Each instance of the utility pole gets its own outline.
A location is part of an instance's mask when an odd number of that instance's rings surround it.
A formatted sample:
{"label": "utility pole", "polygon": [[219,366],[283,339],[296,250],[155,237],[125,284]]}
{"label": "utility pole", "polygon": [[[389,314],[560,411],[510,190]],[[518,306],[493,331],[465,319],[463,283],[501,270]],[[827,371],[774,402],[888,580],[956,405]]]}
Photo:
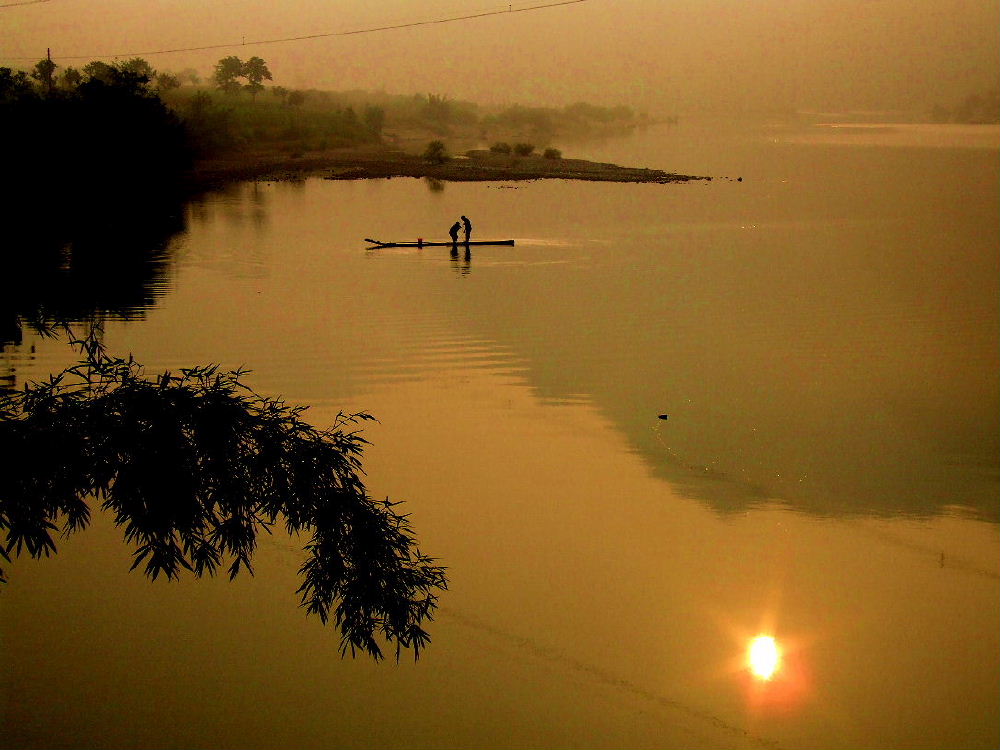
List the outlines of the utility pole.
{"label": "utility pole", "polygon": [[53,86],[53,81],[54,79],[53,74],[55,66],[52,64],[51,53],[51,49],[47,47],[46,56],[48,64],[46,81],[49,95],[51,95]]}

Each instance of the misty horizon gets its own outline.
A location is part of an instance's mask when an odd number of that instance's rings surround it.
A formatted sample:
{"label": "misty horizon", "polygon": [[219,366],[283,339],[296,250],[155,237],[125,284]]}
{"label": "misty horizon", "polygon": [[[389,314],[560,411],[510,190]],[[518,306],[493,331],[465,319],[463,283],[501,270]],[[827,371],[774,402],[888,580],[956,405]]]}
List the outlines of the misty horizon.
{"label": "misty horizon", "polygon": [[[332,13],[327,5],[307,1],[275,7],[253,0],[208,4],[178,0],[155,10],[116,0],[81,15],[73,0],[50,1],[2,8],[0,24],[6,42],[0,49],[0,65],[28,69],[49,50],[57,65],[80,67],[90,60],[144,56],[159,70],[197,69],[205,79],[220,57],[260,55],[268,61],[276,85],[305,89],[386,91],[393,94],[434,93],[488,105],[513,104],[563,106],[579,101],[625,106],[655,115],[704,112],[745,113],[776,111],[897,111],[925,113],[936,105],[951,106],[970,94],[984,94],[996,89],[1000,6],[944,0],[922,4],[917,13],[903,0],[796,3],[679,0],[675,2],[592,0],[531,10],[546,3],[513,3],[505,13],[499,6],[440,1],[415,4],[397,0],[372,8],[352,1]],[[269,44],[253,44],[255,40],[353,32],[400,24],[424,25]],[[213,49],[160,53],[165,50],[212,45]],[[492,15],[438,23],[431,22],[480,13]]]}

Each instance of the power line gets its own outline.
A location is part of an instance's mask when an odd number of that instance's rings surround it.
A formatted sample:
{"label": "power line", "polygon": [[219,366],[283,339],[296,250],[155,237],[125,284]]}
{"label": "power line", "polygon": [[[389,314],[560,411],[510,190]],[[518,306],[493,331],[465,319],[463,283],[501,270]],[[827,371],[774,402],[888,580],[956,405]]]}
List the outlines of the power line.
{"label": "power line", "polygon": [[17,2],[13,2],[5,3],[0,4],[0,9],[10,7],[28,5],[51,2],[53,0],[21,0]]}
{"label": "power line", "polygon": [[[142,51],[100,55],[59,55],[57,59],[66,60],[141,57],[182,52],[191,52],[239,47],[273,44],[324,38],[367,34],[392,30],[451,23],[507,14],[527,12],[587,2],[589,0],[560,0],[553,2],[517,7],[512,4],[503,9],[477,12],[477,13],[344,31],[319,33],[288,37],[170,49]],[[24,4],[43,2],[48,2],[52,0],[24,0]],[[20,57],[7,59],[18,60],[31,60],[35,58]]]}

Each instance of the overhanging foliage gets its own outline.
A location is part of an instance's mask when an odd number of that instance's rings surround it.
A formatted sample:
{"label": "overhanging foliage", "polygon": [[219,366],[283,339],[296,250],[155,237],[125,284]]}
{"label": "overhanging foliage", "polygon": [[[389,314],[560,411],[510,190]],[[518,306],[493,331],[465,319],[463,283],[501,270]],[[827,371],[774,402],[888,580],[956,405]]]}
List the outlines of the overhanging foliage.
{"label": "overhanging foliage", "polygon": [[331,617],[341,631],[341,653],[360,651],[381,659],[380,640],[395,644],[397,660],[403,648],[413,648],[415,658],[430,639],[422,624],[431,619],[439,591],[447,587],[444,569],[419,552],[408,518],[395,511],[396,502],[372,500],[363,484],[360,457],[366,442],[357,427],[373,417],[365,413],[339,415],[331,429],[319,430],[302,419],[303,408],[257,394],[242,383],[243,370],[220,372],[216,366],[196,367],[148,378],[134,359],[109,356],[96,335],[73,342],[85,355],[81,362],[46,381],[28,384],[20,391],[0,395],[0,453],[7,465],[0,479],[0,555],[9,560],[25,551],[35,558],[56,552],[53,532],[74,533],[89,525],[92,501],[111,514],[127,542],[135,546],[133,569],[141,565],[149,577],[177,578],[185,569],[200,577],[227,563],[230,578],[244,568],[251,573],[257,534],[282,523],[288,533],[311,532],[299,592],[303,607],[326,623]]}

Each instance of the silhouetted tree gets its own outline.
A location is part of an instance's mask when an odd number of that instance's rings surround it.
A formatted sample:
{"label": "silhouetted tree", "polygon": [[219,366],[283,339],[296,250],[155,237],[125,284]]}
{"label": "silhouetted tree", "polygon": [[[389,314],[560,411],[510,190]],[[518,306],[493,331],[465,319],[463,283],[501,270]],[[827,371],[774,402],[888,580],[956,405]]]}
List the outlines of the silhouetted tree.
{"label": "silhouetted tree", "polygon": [[243,63],[238,57],[230,56],[219,60],[214,69],[213,78],[217,88],[225,93],[232,94],[236,93],[240,90],[241,86],[237,79],[243,75]]}
{"label": "silhouetted tree", "polygon": [[23,99],[32,97],[34,93],[31,81],[27,73],[20,70],[14,70],[8,67],[0,67],[0,103],[13,103]]}
{"label": "silhouetted tree", "polygon": [[83,80],[82,75],[76,68],[71,67],[67,67],[63,72],[59,78],[59,86],[64,89],[71,91],[75,89]]}
{"label": "silhouetted tree", "polygon": [[257,94],[264,89],[262,82],[264,80],[272,80],[272,75],[263,59],[254,55],[241,66],[241,75],[246,78],[248,82],[245,87],[251,94],[254,101]]}
{"label": "silhouetted tree", "polygon": [[145,78],[147,83],[155,79],[156,75],[156,71],[152,67],[149,62],[142,58],[137,57],[129,60],[117,63],[115,67],[121,72],[131,74],[141,78]]}
{"label": "silhouetted tree", "polygon": [[36,63],[32,71],[31,76],[41,84],[46,92],[51,92],[54,84],[54,72],[57,66],[51,59],[44,58]]}
{"label": "silhouetted tree", "polygon": [[306,92],[299,90],[292,90],[287,97],[287,102],[289,106],[299,106],[303,105],[306,99]]}
{"label": "silhouetted tree", "polygon": [[0,557],[27,553],[36,558],[57,552],[53,534],[60,526],[67,535],[88,527],[93,502],[110,513],[134,551],[132,568],[142,565],[148,577],[212,574],[227,561],[230,579],[244,569],[251,573],[257,535],[281,523],[289,533],[310,532],[299,592],[303,607],[326,623],[332,616],[341,633],[341,652],[382,658],[381,640],[395,645],[397,660],[403,648],[412,648],[416,657],[430,639],[422,624],[433,617],[438,592],[448,586],[443,569],[419,551],[407,517],[396,512],[394,502],[372,500],[362,483],[360,456],[366,442],[356,425],[371,418],[368,414],[339,415],[331,429],[319,430],[301,419],[303,409],[254,393],[240,381],[244,371],[221,372],[215,367],[195,367],[146,379],[135,359],[109,356],[97,335],[77,342],[85,357],[78,365],[20,392],[0,394],[0,452],[8,464],[0,480]]}
{"label": "silhouetted tree", "polygon": [[272,86],[271,91],[272,95],[279,98],[282,104],[287,104],[288,97],[290,92],[287,88],[280,86]]}
{"label": "silhouetted tree", "polygon": [[171,90],[180,87],[181,84],[178,78],[171,74],[165,72],[161,72],[156,77],[156,87],[158,91],[163,92]]}
{"label": "silhouetted tree", "polygon": [[114,67],[102,61],[96,60],[89,63],[83,67],[83,73],[87,80],[97,80],[107,84],[113,84],[117,79],[116,71]]}
{"label": "silhouetted tree", "polygon": [[[7,89],[0,106],[0,156],[6,178],[19,187],[5,205],[6,212],[33,211],[46,226],[56,222],[70,222],[100,205],[103,212],[112,198],[126,206],[147,202],[176,188],[190,159],[186,135],[178,118],[155,96],[146,89],[143,77],[96,61],[85,66],[87,77],[73,91],[41,97],[18,90],[22,78],[9,75],[0,85]],[[60,207],[58,212],[40,209],[38,195],[47,195],[47,205]],[[27,143],[45,144],[39,148],[24,148]]]}
{"label": "silhouetted tree", "polygon": [[428,143],[423,154],[423,159],[429,162],[439,164],[443,163],[450,158],[447,153],[443,142],[439,140],[435,140]]}

